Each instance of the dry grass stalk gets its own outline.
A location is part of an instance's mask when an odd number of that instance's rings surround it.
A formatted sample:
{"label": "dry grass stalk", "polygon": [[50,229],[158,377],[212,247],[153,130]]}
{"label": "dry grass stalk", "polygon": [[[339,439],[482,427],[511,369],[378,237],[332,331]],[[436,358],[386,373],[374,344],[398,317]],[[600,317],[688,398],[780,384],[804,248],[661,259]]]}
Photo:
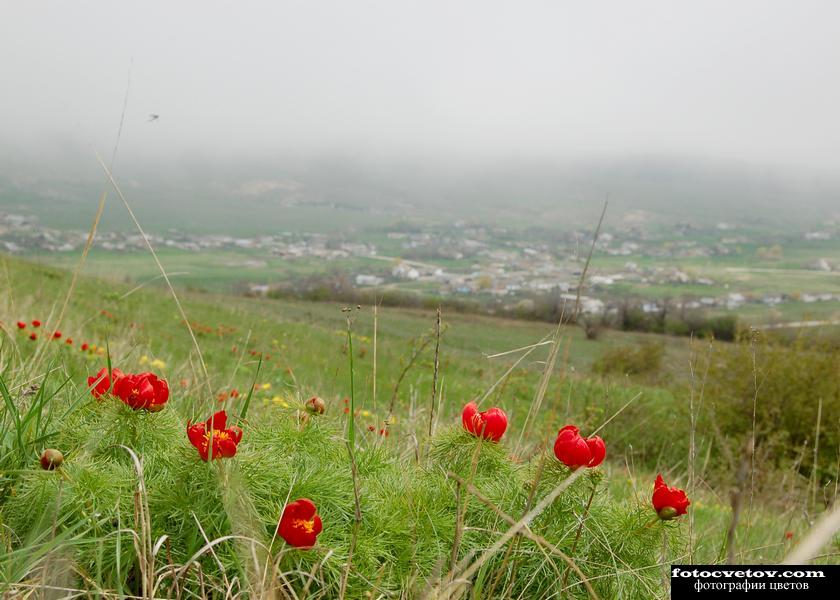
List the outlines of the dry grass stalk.
{"label": "dry grass stalk", "polygon": [[745,484],[748,470],[753,461],[754,450],[752,438],[747,441],[744,455],[736,477],[736,485],[731,494],[732,517],[726,536],[727,564],[735,564],[737,540],[736,541],[737,528],[742,508]]}
{"label": "dry grass stalk", "polygon": [[428,433],[430,438],[434,432],[434,427],[436,410],[437,392],[437,387],[439,372],[439,359],[441,331],[441,307],[438,305],[436,314],[435,335],[434,367],[431,394],[430,416]]}
{"label": "dry grass stalk", "polygon": [[138,230],[155,262],[172,296],[177,308],[188,331],[199,359],[207,388],[208,393],[212,398],[213,392],[209,374],[203,356],[200,346],[184,309],[165,269],[160,261],[145,232],[136,217],[131,207],[114,178],[110,170],[104,163],[97,153],[97,159],[115,190],[122,201],[130,217]]}
{"label": "dry grass stalk", "polygon": [[[591,598],[597,599],[598,597],[587,578],[577,565],[572,558],[559,550],[546,539],[534,533],[526,525],[552,502],[575,480],[582,474],[584,470],[577,470],[562,482],[531,511],[518,521],[503,511],[485,496],[472,484],[463,480],[457,474],[450,472],[446,474],[462,485],[474,496],[510,526],[509,530],[489,549],[465,571],[460,579],[469,579],[482,564],[503,545],[515,535],[522,535],[537,544],[542,549],[561,558],[580,578]],[[447,593],[440,597],[446,598],[451,594]]]}

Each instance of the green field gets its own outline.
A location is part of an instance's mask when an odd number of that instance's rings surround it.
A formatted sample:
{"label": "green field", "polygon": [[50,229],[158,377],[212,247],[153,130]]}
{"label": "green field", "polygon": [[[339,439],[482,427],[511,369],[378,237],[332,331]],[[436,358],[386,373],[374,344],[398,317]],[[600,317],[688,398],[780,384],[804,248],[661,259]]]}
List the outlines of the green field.
{"label": "green field", "polygon": [[[550,346],[543,344],[517,364],[525,351],[510,352],[546,340],[555,331],[552,325],[444,312],[440,343],[436,435],[428,437],[434,368],[433,312],[406,309],[351,307],[349,313],[336,304],[267,300],[183,290],[178,292],[201,351],[200,356],[170,294],[156,287],[81,276],[61,322],[62,340],[48,340],[70,285],[69,272],[3,256],[1,276],[7,290],[0,305],[4,334],[0,355],[4,383],[19,411],[32,410],[28,387],[37,382],[44,421],[17,430],[8,404],[1,410],[0,521],[26,538],[26,544],[6,539],[7,559],[0,558],[0,580],[15,590],[57,554],[69,557],[64,577],[71,587],[83,571],[86,589],[140,591],[130,570],[140,563],[128,537],[113,534],[108,523],[85,526],[87,506],[148,536],[129,516],[134,477],[130,459],[112,444],[135,446],[146,464],[151,533],[172,538],[172,561],[179,565],[211,539],[234,534],[266,544],[287,495],[314,497],[328,525],[315,550],[306,553],[285,547],[255,551],[257,565],[276,557],[276,576],[300,592],[306,582],[291,573],[314,571],[314,598],[338,594],[351,545],[358,543],[347,593],[360,597],[378,575],[385,590],[417,589],[418,579],[434,585],[434,563],[450,553],[456,536],[454,490],[447,469],[473,480],[497,507],[514,514],[522,509],[530,479],[537,477],[540,498],[569,474],[550,457],[544,477],[535,474],[543,442],[552,440],[558,428],[570,421],[607,439],[609,461],[574,485],[533,524],[533,529],[573,554],[600,597],[661,598],[660,562],[718,562],[732,517],[720,466],[707,461],[717,438],[706,425],[698,434],[698,476],[689,517],[652,530],[649,496],[653,475],[662,470],[669,481],[685,485],[688,422],[685,407],[693,386],[692,365],[708,344],[678,338],[607,331],[597,340],[587,340],[576,327],[561,331],[556,363],[543,396],[538,393]],[[799,501],[784,502],[776,495],[758,500],[737,528],[737,560],[744,562],[774,562],[782,557],[809,527]],[[139,416],[124,406],[92,402],[83,382],[108,361],[126,371],[153,370],[171,383],[172,397],[164,412]],[[240,416],[249,402],[248,418],[238,421],[246,432],[238,457],[207,470],[185,442],[183,424],[201,419],[220,407]],[[527,577],[513,577],[501,552],[472,584],[481,587],[489,576],[530,597],[547,597],[558,590],[557,565],[530,544],[516,542],[509,555]],[[503,406],[511,422],[503,444],[483,450],[459,432],[463,403],[486,396],[485,406]],[[662,368],[643,376],[594,376],[592,366],[607,351],[655,343],[665,347]],[[253,592],[256,584],[239,544],[221,541],[212,556],[199,559],[213,589],[220,594],[235,575]],[[458,555],[466,560],[487,549],[508,527],[474,498],[464,519],[468,529]],[[347,399],[351,396],[351,357],[362,510],[358,542],[353,542],[353,485],[342,440],[348,433]],[[46,442],[67,452],[66,486],[31,464]],[[312,394],[325,398],[327,415],[306,426],[298,425],[298,411]],[[807,499],[800,476],[785,470],[784,493]],[[52,524],[34,521],[33,505],[59,519],[61,535],[50,537]],[[15,321],[43,320],[42,337],[32,342]],[[587,597],[578,575],[569,579],[572,597]],[[606,479],[588,512],[580,513],[603,474]],[[526,417],[537,395],[544,400],[535,419]],[[574,540],[579,515],[586,521],[580,545]],[[125,267],[125,279],[135,280],[139,262]],[[419,340],[428,340],[414,363],[408,363]],[[402,553],[407,536],[415,542],[414,554]],[[184,580],[186,586],[201,586],[193,573]],[[97,351],[80,352],[81,343],[96,344]],[[376,439],[387,420],[390,437]],[[661,554],[663,534],[672,544]],[[197,521],[209,538],[198,537]],[[166,575],[160,584],[172,595]],[[472,469],[470,455],[482,457]],[[348,314],[353,350],[348,345]]]}

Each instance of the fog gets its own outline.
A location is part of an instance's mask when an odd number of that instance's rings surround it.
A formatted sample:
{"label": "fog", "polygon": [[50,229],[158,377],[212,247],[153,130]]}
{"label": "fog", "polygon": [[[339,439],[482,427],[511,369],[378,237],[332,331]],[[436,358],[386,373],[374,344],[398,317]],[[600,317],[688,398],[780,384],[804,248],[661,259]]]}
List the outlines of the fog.
{"label": "fog", "polygon": [[0,145],[6,162],[32,158],[46,164],[77,160],[95,166],[94,152],[111,155],[128,91],[119,156],[121,162],[236,160],[344,156],[359,160],[436,161],[450,166],[504,160],[533,161],[651,156],[711,160],[829,173],[840,165],[840,81],[838,77],[840,4],[830,1],[642,2],[334,1],[185,2],[6,2],[0,24]]}

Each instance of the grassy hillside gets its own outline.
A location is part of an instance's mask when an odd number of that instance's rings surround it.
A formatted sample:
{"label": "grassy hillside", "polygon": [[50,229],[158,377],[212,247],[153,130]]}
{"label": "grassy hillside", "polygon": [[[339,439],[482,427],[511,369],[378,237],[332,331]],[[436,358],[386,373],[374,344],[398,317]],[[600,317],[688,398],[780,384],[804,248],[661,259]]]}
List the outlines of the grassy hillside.
{"label": "grassy hillside", "polygon": [[[171,296],[155,288],[80,277],[60,324],[61,339],[51,339],[71,282],[67,272],[3,257],[0,276],[7,291],[1,303],[3,404],[0,434],[0,516],[6,553],[0,561],[0,582],[17,593],[34,583],[99,591],[168,595],[236,592],[358,597],[401,592],[408,597],[463,595],[468,587],[454,584],[455,572],[469,580],[476,596],[644,598],[664,597],[660,565],[670,562],[716,562],[726,556],[725,534],[732,521],[724,475],[735,471],[721,462],[720,422],[711,426],[707,412],[697,413],[694,484],[689,486],[690,402],[702,402],[696,383],[697,359],[707,345],[690,347],[686,340],[610,332],[592,342],[574,328],[561,331],[552,370],[548,343],[527,351],[510,352],[549,339],[555,329],[544,324],[445,314],[440,342],[436,434],[428,436],[434,374],[434,313],[410,310],[359,308],[192,293],[180,295],[201,355]],[[761,496],[736,526],[735,557],[742,562],[779,560],[804,533],[815,505],[797,470],[782,463],[783,480],[764,473],[779,494]],[[85,379],[109,363],[127,372],[152,371],[170,381],[171,397],[162,413],[135,412],[114,398],[92,399]],[[244,435],[236,457],[204,464],[186,439],[185,428],[224,407]],[[557,430],[569,422],[605,438],[609,458],[601,467],[570,472],[550,452]],[[275,527],[285,505],[301,496],[313,499],[326,525],[313,550],[298,550],[275,538]],[[638,377],[592,374],[593,365],[607,350],[664,343],[663,369]],[[460,411],[468,400],[505,409],[510,422],[501,444],[479,441],[460,430]],[[693,501],[688,517],[659,523],[649,501],[655,472],[688,489]],[[56,472],[40,470],[38,457],[46,446],[63,451],[65,464]],[[535,509],[528,535],[504,544],[511,522]],[[304,402],[315,394],[326,400],[326,415],[304,415]]]}

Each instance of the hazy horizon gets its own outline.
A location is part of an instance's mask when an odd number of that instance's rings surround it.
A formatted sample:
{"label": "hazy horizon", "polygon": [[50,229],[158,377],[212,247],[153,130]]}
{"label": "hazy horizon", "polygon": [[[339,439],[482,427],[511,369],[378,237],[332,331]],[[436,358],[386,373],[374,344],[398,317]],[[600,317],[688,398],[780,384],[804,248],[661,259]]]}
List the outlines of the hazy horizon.
{"label": "hazy horizon", "polygon": [[834,26],[840,16],[840,5],[830,2],[746,2],[733,3],[611,2],[584,4],[533,2],[511,4],[418,2],[339,2],[149,3],[129,7],[107,2],[10,4],[0,28],[0,49],[7,58],[0,67],[7,92],[0,97],[1,153],[7,165],[38,163],[45,169],[78,163],[96,173],[95,152],[111,157],[131,75],[117,167],[192,163],[320,161],[327,157],[380,166],[410,164],[481,170],[508,161],[520,164],[548,165],[605,161],[674,160],[833,179],[840,162],[840,123],[834,114],[840,101],[840,81],[833,75],[840,46]]}

